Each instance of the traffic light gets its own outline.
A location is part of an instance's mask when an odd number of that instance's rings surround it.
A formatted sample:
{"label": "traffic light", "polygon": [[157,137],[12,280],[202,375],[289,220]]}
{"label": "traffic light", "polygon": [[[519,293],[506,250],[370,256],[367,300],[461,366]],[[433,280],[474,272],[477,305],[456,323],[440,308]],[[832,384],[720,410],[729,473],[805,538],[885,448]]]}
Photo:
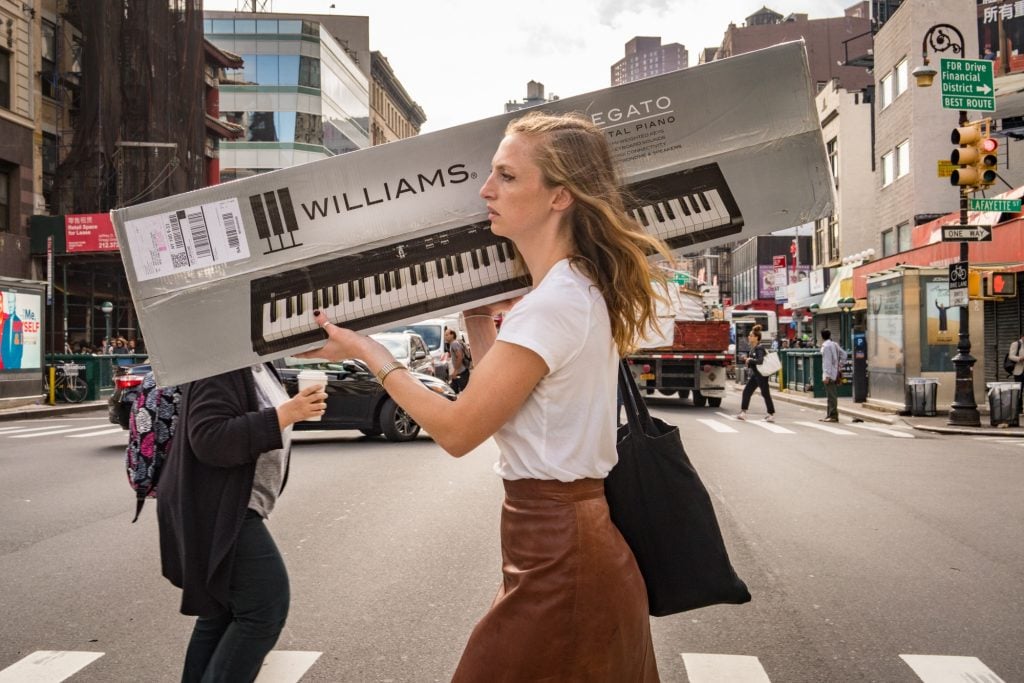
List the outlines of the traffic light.
{"label": "traffic light", "polygon": [[996,152],[998,148],[998,141],[990,136],[990,119],[984,119],[953,129],[951,136],[951,142],[960,146],[950,154],[950,161],[960,167],[952,172],[950,179],[951,185],[979,189],[991,186],[996,181],[998,160]]}
{"label": "traffic light", "polygon": [[1016,294],[1016,289],[1015,274],[1011,272],[993,272],[986,273],[984,292],[986,297],[1014,297]]}

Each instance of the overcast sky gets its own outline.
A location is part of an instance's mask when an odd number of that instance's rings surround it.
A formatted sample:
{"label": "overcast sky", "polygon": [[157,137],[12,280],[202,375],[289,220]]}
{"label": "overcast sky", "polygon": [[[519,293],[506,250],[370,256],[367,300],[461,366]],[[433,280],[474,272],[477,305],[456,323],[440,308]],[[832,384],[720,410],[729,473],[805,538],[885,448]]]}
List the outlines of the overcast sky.
{"label": "overcast sky", "polygon": [[[483,0],[277,0],[269,5],[278,12],[369,16],[370,47],[383,53],[411,97],[424,109],[427,119],[423,133],[503,113],[506,101],[525,99],[528,80],[543,82],[547,95],[566,97],[610,86],[610,66],[624,56],[624,43],[636,36],[661,36],[663,44],[678,42],[687,47],[691,67],[696,64],[702,48],[719,45],[729,22],[741,23],[764,5],[781,14],[807,13],[811,19],[839,16],[856,0],[559,0],[515,0],[497,3]],[[205,9],[234,10],[243,6],[242,0],[204,0]]]}

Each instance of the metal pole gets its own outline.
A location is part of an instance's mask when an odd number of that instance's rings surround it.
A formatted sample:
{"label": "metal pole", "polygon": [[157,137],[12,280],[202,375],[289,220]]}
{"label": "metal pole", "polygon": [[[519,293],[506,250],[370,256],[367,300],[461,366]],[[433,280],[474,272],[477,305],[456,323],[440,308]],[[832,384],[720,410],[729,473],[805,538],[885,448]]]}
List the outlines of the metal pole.
{"label": "metal pole", "polygon": [[[948,424],[956,426],[970,426],[977,427],[981,426],[980,415],[974,395],[973,367],[976,359],[970,355],[971,345],[969,334],[969,298],[968,303],[960,309],[959,339],[957,347],[958,353],[952,360],[955,370],[955,393],[949,416]],[[960,226],[968,225],[968,189],[961,187],[960,192]],[[969,273],[969,243],[961,240],[959,258]],[[967,111],[959,111],[959,125],[964,126],[967,122]]]}

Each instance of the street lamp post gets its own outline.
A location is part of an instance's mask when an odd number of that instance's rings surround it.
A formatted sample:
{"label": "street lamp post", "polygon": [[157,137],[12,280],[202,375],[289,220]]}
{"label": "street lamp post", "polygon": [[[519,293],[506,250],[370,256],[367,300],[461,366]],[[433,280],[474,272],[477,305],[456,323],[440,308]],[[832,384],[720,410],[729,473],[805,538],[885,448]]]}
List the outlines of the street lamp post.
{"label": "street lamp post", "polygon": [[101,304],[100,309],[103,313],[105,317],[106,342],[109,346],[111,342],[112,325],[111,327],[111,314],[114,307],[112,303],[108,301],[105,301]]}
{"label": "street lamp post", "polygon": [[[980,415],[974,395],[973,367],[976,359],[970,355],[971,345],[969,334],[969,302],[960,310],[958,352],[952,361],[955,369],[955,393],[949,416],[948,424],[956,426],[980,426]],[[954,26],[947,24],[937,24],[927,31],[922,42],[923,66],[915,68],[912,72],[919,87],[931,87],[936,71],[929,66],[928,47],[935,53],[949,51],[961,58],[964,53],[964,39],[962,33]],[[960,226],[968,225],[968,187],[960,187]],[[961,241],[959,259],[967,268],[969,254],[967,241]],[[968,122],[966,110],[959,110],[958,126],[963,126]],[[954,42],[949,32],[955,33],[958,42]]]}
{"label": "street lamp post", "polygon": [[840,343],[845,348],[852,348],[852,327],[850,318],[850,314],[855,304],[855,300],[851,297],[846,297],[838,300],[837,304],[841,311],[842,316],[841,320]]}

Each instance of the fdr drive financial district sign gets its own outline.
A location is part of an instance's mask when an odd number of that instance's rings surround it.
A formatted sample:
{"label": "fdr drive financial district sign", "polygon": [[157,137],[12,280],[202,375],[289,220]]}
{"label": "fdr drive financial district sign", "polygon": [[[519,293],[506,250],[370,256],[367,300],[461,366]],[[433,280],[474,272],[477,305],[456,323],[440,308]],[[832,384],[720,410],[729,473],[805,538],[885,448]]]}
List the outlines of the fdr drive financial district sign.
{"label": "fdr drive financial district sign", "polygon": [[981,60],[942,58],[940,64],[942,107],[946,109],[961,110],[994,111],[995,107],[993,61]]}

